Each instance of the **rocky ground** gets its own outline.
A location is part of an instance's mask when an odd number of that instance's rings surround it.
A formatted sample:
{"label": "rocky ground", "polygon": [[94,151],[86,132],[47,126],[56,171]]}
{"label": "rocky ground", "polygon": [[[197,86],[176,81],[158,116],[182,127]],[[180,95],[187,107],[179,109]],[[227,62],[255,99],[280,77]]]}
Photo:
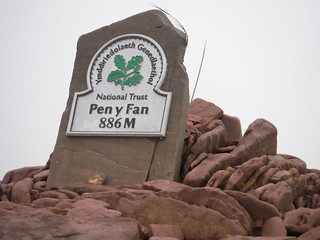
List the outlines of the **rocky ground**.
{"label": "rocky ground", "polygon": [[0,239],[87,239],[98,240],[102,239],[133,240],[149,239],[154,240],[255,239],[268,239],[283,240],[288,239],[311,240],[320,239],[320,170],[307,169],[305,162],[296,157],[277,153],[277,129],[273,124],[263,119],[255,120],[242,135],[240,119],[226,115],[218,106],[197,98],[190,104],[181,169],[181,178],[179,183],[166,180],[157,180],[129,186],[112,186],[84,183],[76,183],[63,187],[46,189],[46,181],[49,171],[49,167],[26,167],[8,172],[0,183]]}

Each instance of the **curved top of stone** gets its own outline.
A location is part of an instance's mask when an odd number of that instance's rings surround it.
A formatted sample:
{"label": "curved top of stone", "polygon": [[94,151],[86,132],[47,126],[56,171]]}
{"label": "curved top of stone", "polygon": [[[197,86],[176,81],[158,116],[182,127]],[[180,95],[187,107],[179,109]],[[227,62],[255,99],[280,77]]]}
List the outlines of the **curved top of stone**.
{"label": "curved top of stone", "polygon": [[[152,34],[152,30],[154,29],[158,29],[164,26],[167,27],[178,34],[181,38],[185,39],[187,45],[187,37],[186,33],[183,32],[176,28],[167,16],[167,14],[162,11],[155,9],[153,10],[149,10],[129,17],[125,19],[118,22],[114,23],[109,26],[109,30],[112,30],[113,26],[117,24],[122,24],[123,22],[130,21],[135,25],[135,27],[141,26],[142,27],[142,31],[151,31],[150,34]],[[149,19],[148,24],[144,24],[146,19]],[[149,20],[152,19],[151,21]]]}
{"label": "curved top of stone", "polygon": [[[95,40],[97,40],[97,34],[101,35],[100,44],[99,48],[105,43],[109,40],[121,35],[134,33],[136,34],[143,34],[155,39],[161,45],[163,49],[165,49],[170,46],[174,46],[176,43],[172,43],[173,39],[180,42],[183,46],[187,46],[187,35],[183,32],[174,26],[170,20],[165,13],[159,10],[148,10],[148,11],[137,14],[124,19],[106,26],[105,26],[83,35],[79,38],[78,49],[83,47],[82,44],[90,44],[91,39],[86,39],[89,41],[80,41],[84,38],[95,36]],[[180,56],[176,56],[182,63],[183,61],[184,53]],[[148,20],[148,24],[146,24],[146,19]],[[103,39],[103,35],[107,36]],[[133,32],[132,28],[134,28],[134,32]]]}

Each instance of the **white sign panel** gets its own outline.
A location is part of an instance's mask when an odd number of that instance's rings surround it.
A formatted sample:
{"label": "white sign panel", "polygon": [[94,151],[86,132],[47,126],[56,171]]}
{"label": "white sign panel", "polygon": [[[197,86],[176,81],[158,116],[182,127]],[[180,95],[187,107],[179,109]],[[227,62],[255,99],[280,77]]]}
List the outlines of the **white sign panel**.
{"label": "white sign panel", "polygon": [[75,93],[69,119],[67,131],[67,135],[91,136],[95,135],[102,136],[154,136],[163,137],[165,136],[171,100],[171,92],[163,92],[160,88],[165,77],[167,65],[165,54],[159,44],[152,39],[146,36],[138,34],[128,34],[116,38],[105,44],[95,55],[90,63],[87,75],[87,82],[88,90]]}

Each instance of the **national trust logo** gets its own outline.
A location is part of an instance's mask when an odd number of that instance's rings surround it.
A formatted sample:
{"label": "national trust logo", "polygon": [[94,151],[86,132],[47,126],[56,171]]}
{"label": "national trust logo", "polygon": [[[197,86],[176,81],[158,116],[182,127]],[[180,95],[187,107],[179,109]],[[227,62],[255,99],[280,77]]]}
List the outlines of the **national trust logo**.
{"label": "national trust logo", "polygon": [[114,59],[114,62],[115,66],[119,69],[111,71],[108,75],[107,80],[109,82],[114,82],[115,86],[120,85],[122,90],[124,90],[124,86],[126,85],[128,86],[137,85],[143,78],[139,71],[141,68],[141,64],[143,61],[143,57],[141,56],[133,56],[126,64],[126,60],[123,55],[116,55]]}

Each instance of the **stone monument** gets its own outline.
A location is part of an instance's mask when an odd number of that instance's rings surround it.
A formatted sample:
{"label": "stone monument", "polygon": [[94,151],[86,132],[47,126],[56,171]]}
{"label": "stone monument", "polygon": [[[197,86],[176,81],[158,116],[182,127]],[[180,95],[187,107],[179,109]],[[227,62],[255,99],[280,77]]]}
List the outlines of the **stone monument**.
{"label": "stone monument", "polygon": [[50,159],[50,172],[47,183],[49,187],[60,186],[75,182],[86,182],[94,176],[105,176],[104,185],[119,185],[134,184],[156,179],[178,180],[179,176],[189,98],[187,73],[183,65],[183,59],[187,42],[186,34],[176,28],[162,11],[156,10],[151,10],[101,28],[80,37],[77,46],[77,51],[66,109],[63,114],[55,147]]}

